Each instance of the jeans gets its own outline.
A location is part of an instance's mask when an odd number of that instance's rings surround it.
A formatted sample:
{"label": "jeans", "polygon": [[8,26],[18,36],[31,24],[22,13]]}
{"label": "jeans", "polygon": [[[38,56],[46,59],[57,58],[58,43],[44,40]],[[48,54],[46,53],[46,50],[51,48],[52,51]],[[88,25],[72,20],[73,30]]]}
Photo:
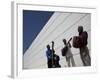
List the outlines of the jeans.
{"label": "jeans", "polygon": [[85,47],[80,48],[80,56],[84,66],[91,66],[91,59],[89,53],[88,47],[87,46],[83,46]]}

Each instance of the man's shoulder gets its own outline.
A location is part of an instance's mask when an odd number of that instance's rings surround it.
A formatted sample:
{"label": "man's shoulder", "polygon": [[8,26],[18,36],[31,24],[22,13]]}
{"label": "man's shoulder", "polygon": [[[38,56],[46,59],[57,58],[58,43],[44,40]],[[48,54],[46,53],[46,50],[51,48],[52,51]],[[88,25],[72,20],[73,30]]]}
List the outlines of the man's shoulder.
{"label": "man's shoulder", "polygon": [[46,52],[51,52],[53,50],[49,49],[51,50],[46,50]]}
{"label": "man's shoulder", "polygon": [[85,31],[81,34],[84,36],[88,36],[88,35],[87,31]]}
{"label": "man's shoulder", "polygon": [[83,33],[87,34],[87,31],[83,31]]}

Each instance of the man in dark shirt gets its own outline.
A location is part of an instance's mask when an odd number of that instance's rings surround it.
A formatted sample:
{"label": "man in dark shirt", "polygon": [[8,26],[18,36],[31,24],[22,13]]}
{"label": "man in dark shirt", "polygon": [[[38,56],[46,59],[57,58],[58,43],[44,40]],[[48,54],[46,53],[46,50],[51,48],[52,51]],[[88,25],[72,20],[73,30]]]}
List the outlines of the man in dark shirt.
{"label": "man in dark shirt", "polygon": [[62,66],[59,64],[59,60],[60,60],[59,56],[55,54],[54,46],[54,42],[52,40],[52,49],[50,49],[50,45],[47,45],[47,52],[46,50],[47,62],[48,68],[57,68]]}
{"label": "man in dark shirt", "polygon": [[84,66],[90,66],[91,64],[91,59],[89,53],[88,47],[87,46],[88,42],[87,41],[88,37],[88,33],[85,31],[83,31],[83,26],[79,26],[78,29],[79,34],[79,38],[81,42],[81,46],[79,48],[80,52],[80,56]]}
{"label": "man in dark shirt", "polygon": [[52,50],[50,49],[50,45],[47,45],[47,52],[46,50],[47,62],[48,68],[52,68]]}

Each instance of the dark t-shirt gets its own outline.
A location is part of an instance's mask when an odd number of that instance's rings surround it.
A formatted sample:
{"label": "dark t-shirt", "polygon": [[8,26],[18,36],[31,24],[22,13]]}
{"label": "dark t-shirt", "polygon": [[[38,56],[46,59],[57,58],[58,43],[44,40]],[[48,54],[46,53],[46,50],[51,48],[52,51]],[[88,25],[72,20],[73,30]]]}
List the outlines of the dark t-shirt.
{"label": "dark t-shirt", "polygon": [[46,52],[46,54],[48,61],[52,59],[52,50],[50,49],[49,48]]}
{"label": "dark t-shirt", "polygon": [[79,36],[79,37],[82,43],[81,47],[83,47],[87,45],[87,41],[88,35],[86,31],[82,32]]}

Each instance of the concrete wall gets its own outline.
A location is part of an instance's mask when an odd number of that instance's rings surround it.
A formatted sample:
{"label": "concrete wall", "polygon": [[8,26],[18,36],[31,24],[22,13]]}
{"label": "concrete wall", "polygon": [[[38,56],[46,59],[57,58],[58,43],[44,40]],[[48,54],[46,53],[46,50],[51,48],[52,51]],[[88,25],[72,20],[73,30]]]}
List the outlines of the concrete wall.
{"label": "concrete wall", "polygon": [[[90,41],[91,33],[90,35],[91,31],[91,14],[85,13],[69,13],[59,12],[55,12],[51,18],[49,20],[36,38],[31,45],[24,55],[23,60],[23,67],[24,69],[41,68],[47,68],[47,64],[46,51],[46,45],[48,44],[52,45],[51,44],[52,39],[55,43],[55,51],[56,51],[55,53],[60,56],[60,63],[62,67],[67,67],[67,64],[64,57],[61,56],[61,50],[63,46],[62,38],[66,38],[66,41],[67,40],[76,35],[78,35],[77,29],[78,27],[78,25],[80,25],[84,26],[84,30],[86,30],[87,31],[89,36],[88,39],[88,47],[90,51],[91,47],[91,39]],[[82,66],[82,64],[79,53],[79,49],[71,48],[72,52],[73,53],[76,65],[77,66]]]}

